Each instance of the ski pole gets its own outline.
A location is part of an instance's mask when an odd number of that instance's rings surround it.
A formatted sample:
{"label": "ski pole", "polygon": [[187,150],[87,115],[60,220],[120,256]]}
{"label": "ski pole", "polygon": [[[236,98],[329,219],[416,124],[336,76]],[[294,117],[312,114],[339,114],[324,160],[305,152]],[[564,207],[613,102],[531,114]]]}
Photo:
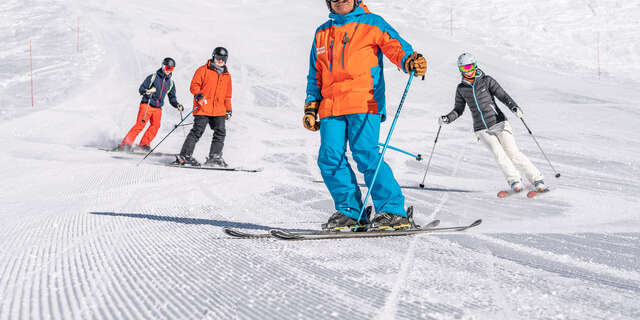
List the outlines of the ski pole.
{"label": "ski pole", "polygon": [[428,162],[427,167],[425,173],[423,177],[422,183],[420,184],[420,188],[424,188],[425,187],[424,183],[429,169],[432,158],[438,139],[439,135],[441,131],[442,125],[440,125],[438,129],[437,133]]}
{"label": "ski pole", "polygon": [[[410,156],[416,159],[417,161],[421,161],[422,159],[422,155],[420,154],[416,155],[398,148],[392,146],[388,146],[388,148],[405,154]],[[380,146],[384,146],[384,144],[379,142],[378,145]]]}
{"label": "ski pole", "polygon": [[551,163],[551,162],[541,147],[536,138],[522,117],[519,117],[522,122],[527,130],[528,130],[528,132],[531,136],[543,155],[554,172],[556,178],[560,178],[561,174],[558,172],[556,170]]}
{"label": "ski pole", "polygon": [[199,108],[199,106],[195,108],[192,111],[187,114],[185,118],[184,118],[176,125],[174,127],[155,147],[148,152],[145,156],[137,165],[139,166],[155,149],[171,134],[179,127],[181,123],[189,117],[189,115],[190,115]]}
{"label": "ski pole", "polygon": [[[184,122],[184,119],[182,111],[180,111],[180,116],[181,120],[180,124],[183,120]],[[184,125],[183,127],[183,136],[186,137],[186,132],[184,128]]]}
{"label": "ski pole", "polygon": [[401,111],[404,102],[408,92],[414,76],[415,72],[416,71],[412,71],[409,76],[409,79],[403,94],[398,108],[395,115],[390,129],[388,134],[377,164],[376,169],[369,188],[365,197],[362,208],[361,208],[359,217],[357,221],[361,221],[362,216],[364,212],[368,199],[370,195],[379,171],[381,164],[384,160],[384,156],[389,145],[390,139],[394,130]]}

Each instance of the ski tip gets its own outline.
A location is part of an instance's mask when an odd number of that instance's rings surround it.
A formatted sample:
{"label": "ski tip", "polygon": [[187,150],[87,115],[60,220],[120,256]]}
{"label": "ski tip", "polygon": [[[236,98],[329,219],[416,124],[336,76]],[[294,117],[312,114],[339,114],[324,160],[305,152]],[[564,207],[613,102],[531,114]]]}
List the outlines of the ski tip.
{"label": "ski tip", "polygon": [[428,224],[421,228],[433,228],[437,227],[440,223],[440,220],[436,219],[432,221]]}
{"label": "ski tip", "polygon": [[509,192],[507,191],[501,191],[497,193],[497,197],[499,198],[503,198],[508,196],[509,194]]}
{"label": "ski tip", "polygon": [[293,240],[302,239],[303,237],[294,234],[278,229],[272,229],[268,231],[272,236],[278,239],[287,240]]}
{"label": "ski tip", "polygon": [[480,225],[482,223],[482,219],[479,219],[475,221],[470,225],[469,226],[468,228],[470,228]]}
{"label": "ski tip", "polygon": [[235,237],[242,237],[243,235],[235,230],[231,228],[225,227],[222,229],[225,234]]}

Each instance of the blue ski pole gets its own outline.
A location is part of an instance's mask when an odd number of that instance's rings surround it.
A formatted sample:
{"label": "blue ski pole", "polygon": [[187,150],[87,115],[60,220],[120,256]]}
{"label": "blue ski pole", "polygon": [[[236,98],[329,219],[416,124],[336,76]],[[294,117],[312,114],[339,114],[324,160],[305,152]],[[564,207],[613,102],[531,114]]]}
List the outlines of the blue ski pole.
{"label": "blue ski pole", "polygon": [[[420,154],[416,155],[406,151],[392,146],[388,146],[388,148],[405,154],[410,156],[416,159],[417,161],[421,161],[422,159],[422,155]],[[378,145],[380,146],[384,146],[384,144],[379,142]]]}
{"label": "blue ski pole", "polygon": [[375,183],[382,161],[384,161],[384,156],[389,145],[390,139],[394,130],[402,108],[404,102],[408,92],[414,76],[415,72],[416,71],[412,71],[409,76],[409,79],[405,89],[401,100],[390,129],[388,134],[377,164],[375,172],[369,187],[362,206],[359,217],[357,221],[361,221],[362,216],[364,212],[367,202],[371,193],[371,190]]}

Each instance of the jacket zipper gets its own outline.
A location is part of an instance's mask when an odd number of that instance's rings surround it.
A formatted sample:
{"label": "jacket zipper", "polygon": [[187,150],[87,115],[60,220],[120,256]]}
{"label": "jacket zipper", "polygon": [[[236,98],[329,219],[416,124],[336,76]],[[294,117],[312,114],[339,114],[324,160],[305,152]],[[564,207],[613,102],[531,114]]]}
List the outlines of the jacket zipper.
{"label": "jacket zipper", "polygon": [[343,47],[342,56],[342,67],[344,70],[345,66],[345,57],[346,45],[353,40],[353,38],[358,27],[358,26],[356,23],[353,34],[351,40],[348,36],[347,32],[345,32],[343,39],[343,43],[344,43]]}
{"label": "jacket zipper", "polygon": [[489,129],[484,118],[484,115],[480,107],[476,96],[475,85],[477,81],[475,79],[472,85],[472,91],[475,103],[476,103],[476,107],[480,113],[482,122],[487,130]]}
{"label": "jacket zipper", "polygon": [[345,66],[345,50],[346,46],[349,41],[349,39],[347,35],[347,32],[345,32],[343,37],[343,41],[342,58],[342,67],[344,70]]}
{"label": "jacket zipper", "polygon": [[159,100],[161,96],[162,98],[163,94],[162,94],[164,89],[165,83],[165,79],[163,78],[162,88],[161,89],[160,94],[157,99],[157,107],[159,107]]}
{"label": "jacket zipper", "polygon": [[331,40],[330,47],[330,71],[332,71],[333,59],[333,40]]}

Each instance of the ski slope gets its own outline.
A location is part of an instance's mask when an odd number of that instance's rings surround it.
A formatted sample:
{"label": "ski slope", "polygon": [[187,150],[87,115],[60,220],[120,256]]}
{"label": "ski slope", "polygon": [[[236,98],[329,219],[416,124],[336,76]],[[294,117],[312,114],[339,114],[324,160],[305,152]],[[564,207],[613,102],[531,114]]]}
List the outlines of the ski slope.
{"label": "ski slope", "polygon": [[[451,111],[458,78],[456,57],[465,50],[474,53],[484,71],[496,78],[524,110],[525,119],[561,176],[558,180],[522,124],[509,114],[520,149],[541,169],[553,191],[533,200],[520,195],[498,200],[494,194],[507,186],[488,151],[474,138],[469,112],[441,132],[424,190],[418,187],[427,164],[390,150],[386,156],[420,225],[439,218],[444,226],[467,224],[480,217],[484,224],[468,232],[393,238],[295,242],[231,239],[220,231],[226,226],[261,233],[273,228],[314,231],[333,213],[333,203],[315,164],[320,135],[302,129],[301,121],[310,46],[314,29],[328,18],[324,1],[91,1],[7,0],[0,4],[1,56],[7,63],[0,70],[0,320],[13,319],[640,319],[640,183],[640,108],[634,94],[640,81],[639,35],[640,3],[613,1],[462,1],[422,0],[364,1],[373,12],[381,15],[429,61],[428,79],[413,82],[390,144],[428,158],[437,130],[437,116]],[[193,73],[219,44],[229,48],[234,91],[232,120],[228,122],[224,158],[233,165],[265,168],[259,173],[199,171],[165,167],[172,157],[150,157],[138,166],[141,157],[100,151],[118,144],[135,120],[139,102],[138,87],[143,78],[158,68],[165,55],[176,59],[175,81],[179,101],[187,107],[192,102],[188,87]],[[385,60],[388,113],[393,116],[408,78]],[[188,129],[178,128],[157,150],[164,153],[178,153]],[[156,144],[181,120],[178,112],[166,105]],[[30,103],[28,41],[32,40],[35,108]],[[195,157],[204,161],[212,134],[208,129],[196,148]],[[78,16],[80,23],[80,52],[76,46]]]}

